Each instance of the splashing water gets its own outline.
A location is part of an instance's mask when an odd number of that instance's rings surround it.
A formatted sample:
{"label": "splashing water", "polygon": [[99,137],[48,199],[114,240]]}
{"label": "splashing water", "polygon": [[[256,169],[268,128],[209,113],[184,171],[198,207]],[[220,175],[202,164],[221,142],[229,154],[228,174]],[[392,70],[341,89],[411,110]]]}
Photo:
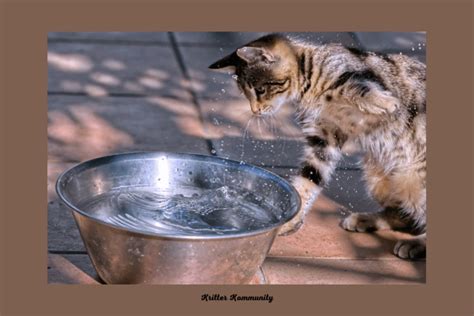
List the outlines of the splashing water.
{"label": "splashing water", "polygon": [[249,135],[249,129],[250,125],[253,120],[253,117],[251,117],[248,121],[244,130],[243,130],[241,148],[242,148],[241,157],[240,155],[240,160],[242,161],[244,160],[245,150],[245,142]]}
{"label": "splashing water", "polygon": [[263,197],[242,189],[223,186],[214,190],[203,190],[192,192],[186,192],[187,196],[180,194],[174,194],[153,188],[132,188],[115,190],[95,197],[80,204],[81,209],[101,220],[128,229],[133,229],[145,232],[186,235],[193,235],[214,234],[219,235],[257,230],[278,223],[281,217],[281,210],[265,202]]}

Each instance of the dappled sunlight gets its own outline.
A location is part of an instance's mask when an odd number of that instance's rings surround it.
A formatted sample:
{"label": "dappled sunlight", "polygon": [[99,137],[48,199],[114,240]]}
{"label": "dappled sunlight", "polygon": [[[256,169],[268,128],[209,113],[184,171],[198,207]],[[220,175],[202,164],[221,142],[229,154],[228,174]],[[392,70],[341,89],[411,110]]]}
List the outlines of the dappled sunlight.
{"label": "dappled sunlight", "polygon": [[148,97],[147,100],[150,104],[156,105],[170,112],[170,119],[175,122],[180,131],[181,132],[188,135],[201,138],[204,138],[208,136],[204,130],[203,124],[195,107],[190,103],[175,99],[170,98],[156,97]]}
{"label": "dappled sunlight", "polygon": [[102,63],[103,67],[113,71],[117,71],[126,69],[126,65],[122,62],[118,60],[112,59],[105,59]]}
{"label": "dappled sunlight", "polygon": [[108,93],[106,89],[98,85],[92,84],[86,84],[84,87],[84,91],[89,95],[95,97],[103,97],[108,95]]}
{"label": "dappled sunlight", "polygon": [[188,135],[204,138],[206,135],[203,125],[200,120],[198,116],[180,116],[173,119],[180,131]]}
{"label": "dappled sunlight", "polygon": [[67,72],[79,73],[83,73],[89,71],[93,68],[93,64],[91,60],[86,56],[78,54],[61,54],[49,51],[48,50],[47,59],[48,63],[59,70]]}
{"label": "dappled sunlight", "polygon": [[112,75],[106,73],[100,72],[95,72],[90,75],[91,79],[99,83],[109,86],[116,86],[120,84],[120,80],[116,77]]}
{"label": "dappled sunlight", "polygon": [[197,112],[195,107],[191,104],[187,102],[183,102],[182,100],[161,97],[155,96],[157,97],[148,97],[145,99],[149,102],[177,115],[193,116],[197,116]]}
{"label": "dappled sunlight", "polygon": [[55,110],[47,112],[49,121],[48,128],[48,136],[57,144],[49,149],[57,151],[59,155],[71,153],[76,159],[83,160],[106,155],[114,152],[117,148],[129,146],[133,144],[133,138],[126,133],[112,126],[109,122],[102,118],[90,108],[86,106],[75,106],[69,108],[69,114],[62,111]]}
{"label": "dappled sunlight", "polygon": [[134,82],[129,81],[125,81],[123,86],[125,90],[132,92],[138,93],[142,93],[145,90],[143,86]]}
{"label": "dappled sunlight", "polygon": [[75,91],[73,92],[80,91],[82,88],[82,84],[76,81],[67,80],[63,80],[60,84],[62,89],[66,90],[67,91]]}
{"label": "dappled sunlight", "polygon": [[154,68],[150,68],[145,70],[144,75],[161,80],[165,80],[169,78],[169,74],[165,72],[162,70]]}
{"label": "dappled sunlight", "polygon": [[153,89],[159,89],[159,88],[163,87],[163,85],[158,79],[150,77],[140,77],[138,80],[139,83],[144,86]]}
{"label": "dappled sunlight", "polygon": [[119,93],[128,93],[148,95],[164,94],[182,98],[190,93],[185,89],[192,84],[183,82],[183,77],[173,54],[171,47],[162,45],[142,47],[133,45],[126,48],[121,46],[107,45],[92,43],[81,45],[74,43],[63,43],[59,44],[52,42],[48,48],[48,91],[53,92],[62,92],[83,93],[95,97],[102,97]]}
{"label": "dappled sunlight", "polygon": [[202,92],[206,91],[206,86],[203,82],[196,80],[190,80],[186,78],[181,78],[180,80],[180,84],[183,89],[185,89],[196,92]]}

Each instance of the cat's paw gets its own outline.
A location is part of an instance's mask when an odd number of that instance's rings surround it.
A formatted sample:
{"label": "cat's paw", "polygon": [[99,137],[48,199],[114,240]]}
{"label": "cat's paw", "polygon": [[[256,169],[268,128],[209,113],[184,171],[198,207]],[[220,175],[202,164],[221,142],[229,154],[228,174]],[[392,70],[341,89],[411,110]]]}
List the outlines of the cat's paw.
{"label": "cat's paw", "polygon": [[297,216],[287,223],[283,225],[280,229],[278,233],[279,236],[286,236],[294,233],[298,231],[302,226],[304,221],[302,216]]}
{"label": "cat's paw", "polygon": [[414,238],[416,239],[405,240],[401,240],[397,242],[395,246],[393,251],[395,255],[403,259],[421,259],[426,257],[426,242],[425,238]]}
{"label": "cat's paw", "polygon": [[341,221],[341,227],[348,231],[357,232],[371,232],[377,230],[377,226],[376,224],[375,217],[370,214],[360,213],[352,213]]}

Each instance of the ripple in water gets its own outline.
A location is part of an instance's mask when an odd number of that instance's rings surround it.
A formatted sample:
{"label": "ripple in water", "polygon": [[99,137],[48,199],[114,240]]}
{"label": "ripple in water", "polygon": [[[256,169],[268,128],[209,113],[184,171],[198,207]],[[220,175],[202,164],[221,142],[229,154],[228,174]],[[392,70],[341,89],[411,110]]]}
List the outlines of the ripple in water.
{"label": "ripple in water", "polygon": [[209,234],[224,234],[251,231],[266,227],[278,223],[281,217],[281,210],[265,202],[264,198],[247,191],[240,189],[224,186],[217,189],[196,192],[187,197],[182,194],[172,194],[154,189],[146,188],[125,189],[113,191],[97,196],[90,200],[81,203],[80,208],[97,218],[109,223],[123,227],[147,232],[190,235]]}

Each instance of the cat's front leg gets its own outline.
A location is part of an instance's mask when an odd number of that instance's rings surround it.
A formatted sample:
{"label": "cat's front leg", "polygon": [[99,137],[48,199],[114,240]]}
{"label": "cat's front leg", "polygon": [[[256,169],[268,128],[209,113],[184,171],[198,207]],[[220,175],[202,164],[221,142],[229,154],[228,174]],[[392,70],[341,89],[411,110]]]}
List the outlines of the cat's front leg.
{"label": "cat's front leg", "polygon": [[326,131],[326,137],[324,138],[314,135],[306,137],[307,145],[305,152],[305,160],[299,174],[292,179],[292,183],[300,195],[301,201],[301,206],[300,210],[295,217],[281,228],[279,234],[286,235],[296,232],[302,225],[307,214],[312,208],[313,205],[322,189],[323,185],[328,182],[341,155],[340,150],[335,137],[331,137]]}
{"label": "cat's front leg", "polygon": [[281,227],[279,234],[282,235],[288,235],[297,231],[302,226],[305,217],[307,213],[311,210],[312,206],[316,200],[321,190],[320,186],[316,185],[310,180],[301,175],[297,175],[292,179],[292,183],[299,195],[301,199],[301,207],[299,211],[293,219]]}

